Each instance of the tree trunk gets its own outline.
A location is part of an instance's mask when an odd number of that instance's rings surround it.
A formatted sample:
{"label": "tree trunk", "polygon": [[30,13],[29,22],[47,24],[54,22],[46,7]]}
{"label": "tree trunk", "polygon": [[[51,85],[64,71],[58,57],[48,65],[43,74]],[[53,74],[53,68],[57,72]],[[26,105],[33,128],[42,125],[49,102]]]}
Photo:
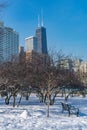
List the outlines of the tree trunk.
{"label": "tree trunk", "polygon": [[9,104],[9,100],[8,95],[5,100],[5,104],[8,105]]}
{"label": "tree trunk", "polygon": [[22,93],[17,106],[18,108],[20,103],[21,103],[22,95]]}
{"label": "tree trunk", "polygon": [[9,105],[9,102],[12,95],[8,96],[7,96],[5,100],[5,104],[8,105]]}
{"label": "tree trunk", "polygon": [[26,100],[30,100],[29,99],[31,93],[27,92],[26,96]]}
{"label": "tree trunk", "polygon": [[14,94],[13,99],[13,107],[15,107],[15,99],[16,99]]}
{"label": "tree trunk", "polygon": [[48,94],[47,98],[48,96],[47,107],[47,117],[49,117],[49,109],[50,103],[49,92]]}
{"label": "tree trunk", "polygon": [[47,95],[46,93],[44,96],[44,103],[46,103]]}

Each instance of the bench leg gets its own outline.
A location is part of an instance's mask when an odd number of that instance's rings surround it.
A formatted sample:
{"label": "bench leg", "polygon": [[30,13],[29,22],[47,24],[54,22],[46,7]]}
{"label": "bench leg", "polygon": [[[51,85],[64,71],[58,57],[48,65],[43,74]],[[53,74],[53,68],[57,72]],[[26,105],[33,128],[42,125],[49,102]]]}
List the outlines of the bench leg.
{"label": "bench leg", "polygon": [[78,111],[77,114],[77,118],[79,114],[79,113]]}
{"label": "bench leg", "polygon": [[62,114],[64,112],[63,108],[62,110]]}
{"label": "bench leg", "polygon": [[69,113],[69,118],[70,116],[70,110],[68,111]]}

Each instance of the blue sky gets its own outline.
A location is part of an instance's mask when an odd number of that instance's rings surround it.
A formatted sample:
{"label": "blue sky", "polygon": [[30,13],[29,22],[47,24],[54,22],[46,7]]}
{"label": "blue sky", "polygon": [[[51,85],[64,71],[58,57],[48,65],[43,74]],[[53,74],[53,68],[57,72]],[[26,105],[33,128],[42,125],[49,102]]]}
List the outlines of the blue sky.
{"label": "blue sky", "polygon": [[48,49],[55,50],[57,51],[61,49],[63,53],[67,54],[71,54],[76,57],[80,58],[87,59],[87,1],[85,0],[11,0],[9,1],[9,5],[6,9],[5,8],[1,14],[0,19],[4,21],[5,25],[13,28],[18,32],[19,32],[20,38],[20,45],[25,45],[25,38],[32,35],[35,35],[35,29],[37,28],[38,24],[38,15],[40,15],[41,11],[41,9],[43,9],[44,25],[46,27],[47,31],[47,37],[48,45]]}

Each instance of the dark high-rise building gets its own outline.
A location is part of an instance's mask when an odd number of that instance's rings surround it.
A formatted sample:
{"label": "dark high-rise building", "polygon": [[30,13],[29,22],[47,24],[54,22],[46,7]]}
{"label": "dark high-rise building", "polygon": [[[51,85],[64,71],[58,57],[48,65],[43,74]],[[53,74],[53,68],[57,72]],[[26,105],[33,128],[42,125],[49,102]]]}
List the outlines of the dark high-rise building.
{"label": "dark high-rise building", "polygon": [[42,26],[40,28],[39,26],[36,30],[36,34],[38,46],[37,49],[38,47],[38,52],[43,54],[47,54],[47,41],[46,32],[46,28]]}

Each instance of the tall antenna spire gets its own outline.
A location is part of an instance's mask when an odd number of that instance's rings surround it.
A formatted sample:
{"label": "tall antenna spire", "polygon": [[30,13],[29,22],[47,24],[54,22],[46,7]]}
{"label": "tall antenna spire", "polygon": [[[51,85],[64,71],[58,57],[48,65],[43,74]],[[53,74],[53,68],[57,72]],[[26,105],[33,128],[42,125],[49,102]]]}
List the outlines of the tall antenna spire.
{"label": "tall antenna spire", "polygon": [[43,9],[41,9],[41,18],[42,22],[41,20],[41,26],[43,26],[44,25],[43,20]]}
{"label": "tall antenna spire", "polygon": [[40,27],[40,16],[38,14],[38,27]]}

